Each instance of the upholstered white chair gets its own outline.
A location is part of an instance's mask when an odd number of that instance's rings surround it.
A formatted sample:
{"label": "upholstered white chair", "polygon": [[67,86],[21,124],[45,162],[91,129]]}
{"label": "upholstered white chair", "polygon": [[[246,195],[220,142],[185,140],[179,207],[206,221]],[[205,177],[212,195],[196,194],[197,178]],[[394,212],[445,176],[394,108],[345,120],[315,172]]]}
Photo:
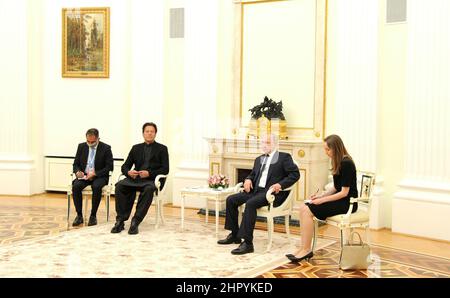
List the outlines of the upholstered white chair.
{"label": "upholstered white chair", "polygon": [[[102,197],[105,198],[106,209],[106,213],[107,221],[109,221],[109,213],[110,199],[112,187],[112,180],[111,182],[112,171],[109,171],[109,183],[102,188]],[[67,211],[67,224],[69,229],[70,224],[69,220],[70,216],[71,202],[71,198],[73,194],[72,191],[72,182],[75,178],[75,173],[70,173],[70,182],[67,189],[68,208]],[[90,184],[83,189],[82,193],[82,197],[84,201],[83,206],[84,204],[84,217],[86,217],[87,211],[87,206],[88,198],[92,198],[92,189]],[[84,218],[85,223],[87,218]]]}
{"label": "upholstered white chair", "polygon": [[[293,190],[297,182],[290,187],[280,191],[283,192],[289,191],[288,197],[280,206],[274,207],[273,203],[276,197],[272,194],[273,190],[269,189],[266,194],[266,198],[269,203],[269,205],[257,209],[257,216],[260,217],[266,218],[267,222],[268,242],[266,251],[268,252],[271,250],[274,230],[274,218],[277,217],[284,216],[285,222],[285,228],[288,238],[290,238],[290,231],[289,227],[290,219],[293,210],[294,192]],[[241,222],[241,218],[243,213],[245,209],[245,204],[240,206],[239,217],[239,222]],[[236,187],[240,187],[239,192],[243,191],[242,187],[243,183],[241,182],[236,185]],[[298,163],[294,160],[294,162],[298,168]]]}
{"label": "upholstered white chair", "polygon": [[[312,249],[314,251],[316,244],[318,232],[318,224],[320,222],[337,227],[340,231],[340,238],[341,248],[343,247],[345,235],[344,231],[348,230],[349,236],[355,228],[366,228],[365,238],[367,243],[370,243],[369,231],[370,211],[372,200],[372,192],[375,181],[375,173],[358,171],[357,175],[359,194],[359,198],[350,198],[350,206],[347,213],[333,216],[326,218],[326,220],[320,220],[314,217],[314,235]],[[352,214],[353,204],[357,202],[358,204],[358,208],[356,212]]]}
{"label": "upholstered white chair", "polygon": [[[159,228],[160,220],[164,226],[165,222],[164,213],[163,209],[165,197],[165,193],[167,188],[167,183],[168,175],[164,175],[160,174],[162,175],[157,175],[154,182],[157,189],[154,194],[153,199],[153,201],[156,205],[156,210],[155,229]],[[137,191],[136,193],[135,202],[136,204],[139,197],[141,191]],[[122,180],[126,178],[125,175],[121,174],[118,179],[118,181]],[[161,189],[161,179],[165,179],[165,182],[163,187]]]}

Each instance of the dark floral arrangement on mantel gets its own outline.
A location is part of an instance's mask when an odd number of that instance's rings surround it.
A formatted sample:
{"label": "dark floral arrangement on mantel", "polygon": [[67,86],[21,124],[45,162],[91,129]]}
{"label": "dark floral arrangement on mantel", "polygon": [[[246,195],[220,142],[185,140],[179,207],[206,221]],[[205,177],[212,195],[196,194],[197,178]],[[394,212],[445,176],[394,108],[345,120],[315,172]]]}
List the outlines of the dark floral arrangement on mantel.
{"label": "dark floral arrangement on mantel", "polygon": [[251,112],[251,117],[247,134],[247,138],[250,138],[250,136],[258,138],[263,135],[273,133],[279,136],[280,139],[287,139],[287,125],[285,117],[282,111],[283,107],[282,101],[277,102],[265,96],[263,102],[248,110]]}
{"label": "dark floral arrangement on mantel", "polygon": [[250,109],[249,110],[251,113],[251,118],[253,119],[257,119],[263,116],[270,120],[271,119],[276,119],[285,120],[285,117],[282,111],[283,107],[282,101],[276,102],[274,100],[270,99],[266,96],[265,95],[263,102],[258,105],[257,105]]}

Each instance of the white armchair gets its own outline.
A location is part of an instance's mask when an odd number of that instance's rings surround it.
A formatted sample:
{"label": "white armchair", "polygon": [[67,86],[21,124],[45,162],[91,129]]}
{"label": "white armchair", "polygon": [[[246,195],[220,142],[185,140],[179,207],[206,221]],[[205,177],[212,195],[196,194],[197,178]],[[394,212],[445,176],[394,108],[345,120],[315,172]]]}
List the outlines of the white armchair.
{"label": "white armchair", "polygon": [[[337,227],[340,231],[340,238],[341,248],[343,247],[344,241],[344,230],[349,229],[349,235],[352,233],[354,228],[366,228],[366,242],[370,243],[369,230],[370,211],[372,200],[372,190],[375,183],[375,174],[370,172],[358,172],[357,177],[360,184],[359,189],[360,194],[358,198],[350,198],[350,206],[347,213],[333,216],[326,218],[326,220],[320,220],[314,217],[314,235],[312,249],[314,251],[316,245],[318,230],[318,224],[321,222]],[[358,204],[358,210],[352,214],[353,204],[357,202]],[[341,251],[341,258],[342,256],[342,249]]]}
{"label": "white armchair", "polygon": [[[269,189],[266,194],[266,198],[270,205],[257,209],[257,216],[266,218],[267,222],[268,240],[267,252],[271,251],[274,229],[274,217],[284,216],[285,222],[285,228],[288,238],[290,238],[290,231],[289,227],[290,219],[293,210],[294,192],[293,190],[297,182],[290,187],[286,189],[281,190],[281,192],[289,192],[288,196],[284,202],[280,206],[274,207],[273,203],[276,197],[272,194],[273,190]],[[241,222],[242,213],[244,212],[245,204],[240,206],[239,217],[239,222]],[[243,190],[242,186],[244,184],[241,182],[235,186],[241,193]],[[294,163],[298,166],[297,162],[294,159]]]}
{"label": "white armchair", "polygon": [[[156,206],[156,210],[155,229],[159,228],[160,220],[164,226],[165,222],[165,221],[163,209],[166,189],[167,189],[167,181],[168,175],[164,175],[160,174],[162,175],[157,175],[154,182],[157,189],[154,194],[153,198],[153,202],[155,202]],[[126,178],[125,175],[121,174],[118,179],[118,181],[119,181]],[[135,201],[137,201],[141,191],[137,191],[136,194]],[[163,187],[161,189],[161,179],[166,179],[166,180]]]}
{"label": "white armchair", "polygon": [[[106,213],[107,221],[109,221],[109,213],[110,199],[112,188],[112,180],[111,182],[112,171],[109,171],[109,183],[102,188],[102,195],[105,199],[106,209]],[[72,191],[72,182],[75,178],[75,173],[70,173],[70,182],[67,188],[68,209],[67,210],[67,227],[69,228],[70,224],[69,220],[70,216],[71,203]],[[82,193],[82,197],[84,200],[84,217],[87,213],[87,204],[88,198],[92,198],[92,189],[90,184],[83,189]],[[85,223],[87,218],[84,218]]]}
{"label": "white armchair", "polygon": [[[154,198],[156,205],[157,211],[155,228],[158,228],[159,224],[160,219],[161,221],[164,226],[165,222],[164,213],[163,209],[164,205],[165,194],[167,187],[167,179],[168,175],[158,175],[155,179],[155,186],[157,187],[158,191],[155,193]],[[161,188],[161,182],[160,180],[164,178],[165,180],[166,178],[163,188]]]}

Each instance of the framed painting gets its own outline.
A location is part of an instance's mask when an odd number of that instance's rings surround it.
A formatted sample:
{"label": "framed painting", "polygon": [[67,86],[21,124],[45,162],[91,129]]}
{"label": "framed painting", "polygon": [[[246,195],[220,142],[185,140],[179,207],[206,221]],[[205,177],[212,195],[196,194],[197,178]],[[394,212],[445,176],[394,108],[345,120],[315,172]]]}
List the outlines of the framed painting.
{"label": "framed painting", "polygon": [[374,184],[374,176],[367,174],[362,174],[361,178],[360,195],[359,194],[360,199],[364,201],[368,201],[370,197],[373,184]]}
{"label": "framed painting", "polygon": [[109,78],[109,39],[110,17],[110,11],[108,7],[95,7],[91,8],[63,8],[62,13],[62,77]]}

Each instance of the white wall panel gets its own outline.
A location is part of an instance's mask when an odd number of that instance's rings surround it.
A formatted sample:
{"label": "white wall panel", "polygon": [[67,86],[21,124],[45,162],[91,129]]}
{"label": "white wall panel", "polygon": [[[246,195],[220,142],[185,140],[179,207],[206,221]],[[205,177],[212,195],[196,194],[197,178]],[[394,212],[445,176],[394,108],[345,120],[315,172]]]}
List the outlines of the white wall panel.
{"label": "white wall panel", "polygon": [[406,124],[405,128],[406,140],[405,164],[406,176],[410,178],[450,183],[450,146],[449,142],[450,130],[450,107],[449,103],[450,97],[450,58],[448,54],[450,50],[450,21],[447,16],[450,9],[450,2],[445,0],[434,0],[430,1],[411,1],[408,6],[409,31],[408,40],[407,87],[406,112]]}
{"label": "white wall panel", "polygon": [[10,1],[0,0],[0,36],[2,36],[0,60],[1,69],[0,74],[0,85],[1,89],[0,96],[0,182],[0,194],[31,195],[31,183],[30,179],[34,166],[34,161],[29,147],[31,143],[30,118],[30,105],[28,97],[28,31],[27,13],[28,9],[26,0]]}
{"label": "white wall panel", "polygon": [[447,16],[450,9],[450,2],[445,0],[433,0],[429,1],[408,1],[408,33],[405,118],[405,152],[404,157],[405,169],[404,178],[399,185],[400,190],[394,194],[392,225],[393,231],[403,233],[446,240],[450,240],[450,233],[447,228],[450,224],[448,213],[450,201],[450,145],[449,141],[450,131],[450,107],[449,103],[450,95],[450,58],[448,54],[450,50],[450,21]]}
{"label": "white wall panel", "polygon": [[141,127],[146,122],[153,122],[157,124],[158,130],[157,141],[164,143],[165,136],[162,116],[164,107],[163,88],[163,54],[164,13],[162,1],[133,0],[131,3],[131,14],[130,19],[131,23],[130,38],[130,96],[126,99],[130,106],[130,126],[131,144],[143,141]]}
{"label": "white wall panel", "polygon": [[327,130],[327,134],[337,134],[341,136],[349,152],[353,157],[358,169],[376,172],[377,104],[377,94],[378,82],[377,78],[378,16],[378,2],[374,0],[367,1],[349,0],[342,0],[336,6],[334,22],[328,26],[336,26],[333,30],[335,34],[335,67],[332,74],[334,80],[335,94],[329,94],[328,100],[334,101],[334,122]]}
{"label": "white wall panel", "polygon": [[[48,156],[75,156],[76,144],[85,140],[84,134],[88,128],[95,127],[99,129],[101,139],[111,145],[114,157],[123,157],[128,148],[127,139],[129,132],[124,130],[128,121],[127,106],[127,100],[130,96],[128,87],[130,74],[129,65],[129,10],[128,1],[78,1],[70,0],[58,1],[46,0],[44,8],[43,41],[45,50],[44,57],[43,89],[44,103],[44,154]],[[102,79],[82,78],[62,78],[61,71],[62,49],[62,20],[61,16],[62,8],[83,7],[104,7],[110,7],[110,77]]]}
{"label": "white wall panel", "polygon": [[[198,0],[185,2],[184,68],[184,105],[176,108],[183,108],[183,117],[180,130],[176,132],[174,138],[182,149],[180,162],[177,167],[173,187],[173,205],[180,205],[181,200],[180,192],[183,187],[195,185],[205,185],[208,174],[208,145],[204,137],[214,135],[218,130],[216,113],[218,85],[218,62],[219,0]],[[187,202],[187,207],[202,206],[203,200],[194,199]]]}
{"label": "white wall panel", "polygon": [[185,161],[197,163],[207,166],[208,158],[208,146],[204,137],[216,133],[216,127],[217,72],[218,32],[218,0],[198,0],[196,1],[186,1],[185,16],[185,77],[184,92],[185,98],[184,109],[183,134],[180,138],[184,144],[185,152]]}
{"label": "white wall panel", "polygon": [[27,5],[26,0],[10,1],[0,0],[0,35],[2,36],[0,62],[1,67],[0,76],[1,87],[0,98],[1,111],[0,124],[0,163],[3,159],[16,158],[19,156],[25,156],[29,153],[27,149],[28,143],[28,106],[27,87],[28,83],[27,70],[28,63],[27,46]]}

